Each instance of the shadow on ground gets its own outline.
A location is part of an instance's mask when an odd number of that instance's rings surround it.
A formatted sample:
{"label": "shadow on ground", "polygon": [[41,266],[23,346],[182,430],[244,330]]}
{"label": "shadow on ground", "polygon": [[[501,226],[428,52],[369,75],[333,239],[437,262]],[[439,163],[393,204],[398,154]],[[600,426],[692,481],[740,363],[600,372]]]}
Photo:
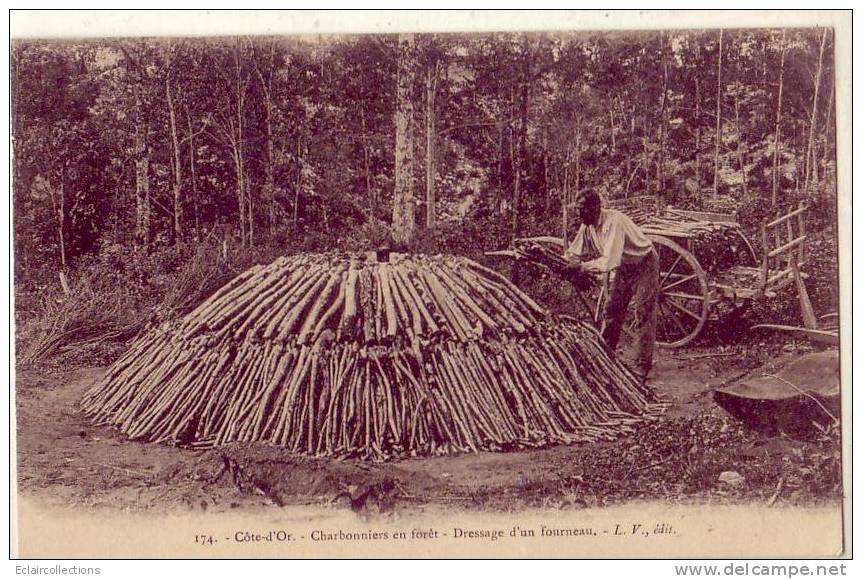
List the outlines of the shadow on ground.
{"label": "shadow on ground", "polygon": [[[282,449],[260,444],[234,444],[217,449],[198,451],[130,441],[110,428],[93,426],[77,412],[77,404],[86,389],[100,377],[104,369],[84,369],[66,373],[20,372],[17,377],[18,473],[19,492],[36,499],[66,505],[160,512],[181,509],[224,511],[252,506],[323,505],[369,515],[438,506],[466,509],[514,511],[530,508],[592,508],[645,499],[676,503],[820,504],[841,500],[840,445],[833,435],[800,442],[779,434],[768,436],[748,430],[712,403],[711,390],[753,370],[743,356],[676,350],[662,352],[653,375],[652,386],[672,404],[662,419],[641,425],[635,433],[617,441],[502,453],[482,453],[375,463],[294,456]],[[787,362],[795,354],[787,352],[771,361],[770,369]]]}

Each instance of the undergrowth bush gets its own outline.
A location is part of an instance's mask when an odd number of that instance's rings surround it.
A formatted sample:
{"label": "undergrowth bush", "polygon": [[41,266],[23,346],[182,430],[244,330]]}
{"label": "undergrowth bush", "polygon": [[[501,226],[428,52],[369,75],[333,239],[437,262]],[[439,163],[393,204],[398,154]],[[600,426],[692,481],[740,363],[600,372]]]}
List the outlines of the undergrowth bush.
{"label": "undergrowth bush", "polygon": [[[461,220],[441,220],[433,230],[418,227],[411,247],[396,247],[391,240],[389,224],[375,217],[336,232],[314,230],[302,222],[286,224],[271,234],[267,243],[250,247],[209,237],[205,242],[154,246],[149,252],[121,243],[105,240],[97,252],[78,258],[68,276],[72,291],[67,295],[62,292],[55,269],[47,268],[26,271],[26,278],[16,275],[15,291],[16,347],[19,364],[103,364],[111,362],[138,333],[159,322],[178,318],[191,310],[234,276],[255,264],[269,263],[281,255],[332,250],[363,252],[388,247],[396,251],[463,255],[498,270],[553,312],[581,316],[586,312],[580,299],[568,284],[529,268],[512,271],[512,264],[505,259],[487,257],[484,252],[507,248],[511,235],[511,216],[497,214],[480,204]],[[813,218],[809,229],[808,258],[803,271],[808,274],[807,287],[818,316],[838,310],[837,245],[831,221],[835,207],[827,200],[812,206]],[[791,287],[773,298],[761,299],[737,317],[740,323],[801,323],[795,289]],[[758,243],[757,226],[763,219],[794,208],[799,199],[789,200],[779,208],[761,199],[740,206],[740,219],[752,242]],[[524,212],[520,222],[521,235],[559,235],[558,214],[550,212]]]}
{"label": "undergrowth bush", "polygon": [[149,253],[118,244],[105,244],[99,252],[81,259],[69,276],[71,292],[64,294],[59,283],[45,283],[46,276],[38,276],[42,283],[16,284],[16,349],[18,361],[24,366],[39,363],[82,365],[111,363],[136,335],[155,324],[180,317],[190,311],[238,273],[256,264],[268,263],[287,252],[284,248],[272,246],[242,247],[210,243],[159,247]]}

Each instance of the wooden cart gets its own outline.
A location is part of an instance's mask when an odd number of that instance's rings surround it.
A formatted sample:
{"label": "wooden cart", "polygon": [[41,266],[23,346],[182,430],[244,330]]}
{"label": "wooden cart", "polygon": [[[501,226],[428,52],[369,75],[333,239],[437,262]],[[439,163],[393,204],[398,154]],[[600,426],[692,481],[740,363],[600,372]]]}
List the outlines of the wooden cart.
{"label": "wooden cart", "polygon": [[[665,347],[680,347],[695,339],[710,318],[717,318],[761,296],[771,297],[784,287],[795,282],[800,291],[804,293],[803,276],[798,269],[805,264],[805,246],[804,205],[761,226],[760,253],[756,252],[733,214],[679,210],[671,207],[658,210],[643,198],[635,198],[629,208],[625,202],[609,203],[631,217],[654,243],[660,262],[660,284],[658,298],[657,343]],[[598,318],[606,296],[609,279],[606,279],[595,301],[594,320]],[[541,237],[527,240],[550,245],[561,251],[565,243],[561,238]]]}

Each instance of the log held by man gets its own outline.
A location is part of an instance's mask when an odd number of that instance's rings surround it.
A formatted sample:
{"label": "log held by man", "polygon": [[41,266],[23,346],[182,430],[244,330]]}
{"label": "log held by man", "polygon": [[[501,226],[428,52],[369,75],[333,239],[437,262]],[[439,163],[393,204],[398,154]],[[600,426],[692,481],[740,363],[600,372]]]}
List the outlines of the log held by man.
{"label": "log held by man", "polygon": [[633,328],[637,334],[636,372],[644,382],[651,369],[655,344],[657,295],[659,284],[659,259],[652,243],[643,232],[628,216],[617,210],[602,207],[600,196],[593,190],[585,190],[576,198],[576,209],[582,221],[580,228],[565,255],[570,260],[569,275],[576,278],[585,273],[596,276],[614,272],[603,313],[602,328],[603,337],[611,349],[616,349],[624,320],[633,296],[636,322]]}

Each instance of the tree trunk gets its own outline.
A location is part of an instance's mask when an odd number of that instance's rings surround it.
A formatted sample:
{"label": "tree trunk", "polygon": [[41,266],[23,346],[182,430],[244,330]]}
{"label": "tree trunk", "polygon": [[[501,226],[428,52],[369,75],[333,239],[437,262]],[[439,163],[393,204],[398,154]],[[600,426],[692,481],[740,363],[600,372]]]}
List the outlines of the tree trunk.
{"label": "tree trunk", "polygon": [[60,183],[60,189],[58,207],[58,231],[61,262],[61,268],[63,271],[67,271],[68,266],[65,243],[66,235],[66,217],[65,202],[66,198],[65,187],[65,178],[61,176]]}
{"label": "tree trunk", "polygon": [[296,147],[297,145],[296,153],[297,165],[298,163],[296,179],[294,186],[294,208],[293,219],[294,225],[298,224],[298,217],[300,201],[301,189],[303,185],[303,158],[302,154],[303,150],[303,137],[301,133],[297,139]]}
{"label": "tree trunk", "polygon": [[264,189],[266,193],[267,213],[267,218],[270,238],[274,235],[275,223],[275,195],[274,172],[274,152],[272,122],[273,107],[269,91],[265,91],[265,112],[266,116],[265,121],[267,159],[265,167],[265,178]]}
{"label": "tree trunk", "polygon": [[190,171],[192,192],[192,200],[195,228],[195,240],[200,241],[200,227],[198,194],[196,182],[196,155],[194,141],[194,131],[190,113],[187,108],[185,109],[188,128],[189,152]]}
{"label": "tree trunk", "polygon": [[812,175],[812,183],[815,189],[818,187],[821,175],[821,170],[825,170],[826,147],[825,137],[828,132],[829,116],[832,105],[832,100],[834,96],[834,87],[828,94],[828,99],[824,110],[825,112],[823,122],[824,127],[822,131],[823,139],[822,147],[823,151],[822,159],[820,156],[821,140],[821,135],[815,136],[811,159]]}
{"label": "tree trunk", "polygon": [[[643,171],[643,185],[644,189],[643,194],[648,195],[652,192],[650,191],[652,180],[650,177],[650,161],[648,137],[644,134],[641,138],[641,147],[642,155],[641,164]],[[646,127],[644,127],[644,133],[646,133]]]}
{"label": "tree trunk", "polygon": [[247,178],[245,168],[244,158],[241,155],[240,160],[242,167],[242,192],[247,204],[247,211],[246,211],[248,235],[248,242],[250,246],[254,246],[255,240],[254,199],[248,186]]}
{"label": "tree trunk", "polygon": [[506,145],[505,141],[506,135],[506,126],[504,122],[500,120],[499,124],[497,158],[497,195],[494,201],[494,207],[495,211],[498,215],[502,215],[503,209],[503,200],[505,196],[507,185],[504,181],[506,157],[505,158]]}
{"label": "tree trunk", "polygon": [[[56,183],[49,177],[47,185],[52,207],[52,213],[56,218],[56,229],[58,245],[58,259],[59,263],[58,272],[61,285],[63,290],[66,294],[70,293],[66,276],[67,268],[68,270],[65,243],[66,235],[65,231],[66,227],[65,194],[65,169],[61,169]],[[55,191],[55,186],[59,189]]]}
{"label": "tree trunk", "polygon": [[698,192],[700,189],[701,174],[700,159],[701,135],[700,118],[700,82],[697,75],[695,78],[695,122],[696,126],[695,133],[695,148],[694,153],[695,175],[695,180]]}
{"label": "tree trunk", "polygon": [[722,88],[721,83],[723,36],[723,30],[719,29],[718,51],[717,74],[716,103],[716,121],[715,140],[714,163],[713,197],[718,197],[719,175],[719,162],[721,138],[721,98]]}
{"label": "tree trunk", "polygon": [[234,151],[234,157],[236,176],[236,190],[239,212],[241,239],[242,245],[253,244],[253,230],[251,225],[253,221],[252,206],[248,197],[244,167],[244,109],[246,82],[243,73],[243,61],[241,57],[241,47],[238,42],[234,48],[234,80],[236,84],[234,91],[236,101],[235,116],[232,126],[232,143]]}
{"label": "tree trunk", "polygon": [[[567,151],[564,163],[565,167],[562,200],[563,241],[566,248],[568,245],[569,213],[569,205],[573,199],[576,199],[580,191],[580,173],[581,151],[581,133],[580,120],[576,118],[575,123],[576,128],[575,135],[574,151]],[[570,184],[572,180],[570,166],[573,154],[575,163],[574,174],[574,195],[570,191]]]}
{"label": "tree trunk", "polygon": [[[66,225],[67,221],[66,214],[65,168],[60,172],[59,181],[59,191],[56,201],[55,206],[57,213],[57,223],[58,245],[60,257],[60,268],[61,272],[66,272],[68,268],[67,254],[66,249]],[[49,187],[53,191],[50,184]]]}
{"label": "tree trunk", "polygon": [[151,211],[149,185],[149,159],[147,141],[147,129],[141,93],[142,88],[139,79],[134,86],[135,106],[135,141],[134,145],[136,185],[136,218],[135,235],[138,245],[148,247],[151,241]]}
{"label": "tree trunk", "polygon": [[701,100],[700,77],[700,44],[697,40],[696,51],[696,55],[697,71],[695,75],[695,149],[694,153],[695,173],[695,179],[697,191],[701,191],[701,167],[700,162],[701,140]]}
{"label": "tree trunk", "polygon": [[567,150],[564,162],[564,172],[561,197],[562,237],[564,244],[564,248],[568,248],[568,214],[569,192],[569,167],[571,159],[571,153]]}
{"label": "tree trunk", "polygon": [[360,115],[362,134],[363,156],[363,165],[366,195],[372,205],[373,211],[377,209],[378,202],[377,197],[372,188],[370,166],[370,153],[369,148],[366,115],[364,101],[360,109]]}
{"label": "tree trunk", "polygon": [[237,144],[233,142],[232,149],[232,158],[234,163],[235,181],[235,192],[237,203],[241,244],[245,245],[247,237],[246,222],[246,207],[243,182],[241,154]]}
{"label": "tree trunk", "polygon": [[549,147],[547,127],[542,127],[542,165],[543,173],[544,195],[543,210],[546,214],[550,206],[550,189],[549,153],[548,150]]}
{"label": "tree trunk", "polygon": [[782,34],[780,43],[780,57],[779,80],[777,100],[777,106],[773,160],[772,181],[772,206],[776,205],[777,201],[780,175],[781,155],[780,156],[781,142],[781,122],[783,91],[784,69],[785,57],[786,53],[785,42],[786,30],[782,30]]}
{"label": "tree trunk", "polygon": [[817,70],[815,78],[812,111],[809,126],[809,136],[806,150],[805,165],[805,195],[809,192],[811,168],[815,161],[813,152],[814,144],[814,137],[816,130],[819,90],[822,71],[824,49],[828,29],[824,28],[821,35],[818,64]]}
{"label": "tree trunk", "polygon": [[395,115],[395,177],[392,213],[392,239],[399,246],[409,245],[412,241],[415,227],[414,206],[413,157],[414,153],[413,140],[413,91],[415,71],[414,39],[412,34],[398,34],[398,62]]}
{"label": "tree trunk", "polygon": [[272,94],[273,73],[275,65],[274,44],[270,44],[270,65],[265,76],[255,55],[254,60],[255,70],[259,80],[263,94],[265,135],[267,156],[264,168],[265,175],[264,180],[264,201],[266,205],[266,218],[270,237],[274,236],[275,220],[275,202],[274,165],[274,148],[272,124],[274,109]]}
{"label": "tree trunk", "polygon": [[574,188],[574,194],[573,198],[576,199],[580,193],[581,163],[581,129],[580,120],[577,121],[576,128],[575,161]]}
{"label": "tree trunk", "polygon": [[[507,206],[510,210],[514,210],[514,202],[516,181],[515,180],[518,172],[517,155],[516,151],[518,134],[513,123],[510,123],[508,130],[509,138],[507,142],[508,146],[508,156],[507,161],[509,170]],[[514,116],[514,100],[510,104],[512,107],[512,114],[509,116]]]}
{"label": "tree trunk", "polygon": [[436,174],[436,115],[435,102],[438,71],[436,62],[428,66],[426,81],[426,108],[425,112],[426,128],[426,227],[432,230],[436,225],[436,192],[435,188]]}
{"label": "tree trunk", "polygon": [[175,243],[179,243],[183,236],[182,224],[183,220],[182,185],[182,168],[180,158],[180,146],[178,136],[175,106],[171,89],[170,73],[167,73],[165,83],[165,90],[166,102],[168,107],[170,131],[172,148],[173,190],[173,218],[174,224],[173,231]]}
{"label": "tree trunk", "polygon": [[65,294],[71,293],[67,279],[68,267],[66,244],[65,240],[67,236],[66,231],[67,227],[65,177],[65,169],[62,169],[60,177],[60,185],[58,208],[58,230],[60,257],[60,268],[59,277],[62,288]]}
{"label": "tree trunk", "polygon": [[662,90],[659,123],[659,155],[656,170],[656,189],[660,195],[663,189],[666,136],[667,87],[668,85],[668,67],[666,51],[662,34],[661,45],[661,57],[663,72]]}
{"label": "tree trunk", "polygon": [[832,132],[831,127],[834,121],[833,106],[834,108],[835,91],[834,78],[833,80],[826,109],[826,118],[824,124],[823,137],[824,141],[822,158],[821,163],[828,176],[828,163],[831,157],[831,151],[830,142],[832,142]]}
{"label": "tree trunk", "polygon": [[240,156],[241,172],[241,180],[240,191],[245,204],[246,234],[246,240],[249,246],[253,246],[255,242],[254,237],[254,206],[252,197],[250,193],[246,177],[244,159]]}
{"label": "tree trunk", "polygon": [[[797,129],[793,139],[793,144],[799,151],[799,158],[805,157],[805,121],[803,121],[802,126]],[[803,174],[805,171],[805,165],[804,161],[801,167],[799,163],[796,164],[796,168],[794,178],[796,180],[793,188],[797,194],[802,190],[801,186],[805,181],[805,177]]]}
{"label": "tree trunk", "polygon": [[744,159],[744,155],[742,150],[743,144],[743,137],[739,111],[739,99],[738,95],[735,95],[734,103],[736,128],[737,132],[737,145],[736,150],[737,162],[742,175],[743,192],[746,198],[748,193],[747,184],[747,174]]}
{"label": "tree trunk", "polygon": [[523,46],[521,83],[518,104],[518,120],[517,153],[514,164],[514,177],[512,219],[512,237],[517,238],[520,233],[521,190],[525,176],[526,168],[526,144],[529,103],[530,70],[531,58],[529,42],[525,37]]}

